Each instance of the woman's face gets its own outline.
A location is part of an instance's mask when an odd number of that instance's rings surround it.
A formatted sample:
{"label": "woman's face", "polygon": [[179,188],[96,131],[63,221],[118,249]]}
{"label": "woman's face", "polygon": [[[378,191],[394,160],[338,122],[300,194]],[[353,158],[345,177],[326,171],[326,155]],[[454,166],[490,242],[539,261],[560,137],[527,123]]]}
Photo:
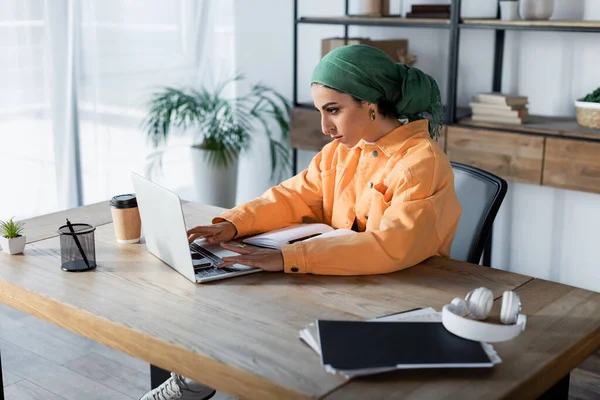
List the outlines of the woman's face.
{"label": "woman's face", "polygon": [[315,107],[321,112],[321,119],[322,133],[330,136],[333,140],[338,142],[346,147],[350,148],[354,146],[363,138],[367,137],[373,126],[370,117],[370,108],[366,102],[359,103],[349,95],[342,93],[336,91],[318,84],[313,84],[311,88],[312,96]]}

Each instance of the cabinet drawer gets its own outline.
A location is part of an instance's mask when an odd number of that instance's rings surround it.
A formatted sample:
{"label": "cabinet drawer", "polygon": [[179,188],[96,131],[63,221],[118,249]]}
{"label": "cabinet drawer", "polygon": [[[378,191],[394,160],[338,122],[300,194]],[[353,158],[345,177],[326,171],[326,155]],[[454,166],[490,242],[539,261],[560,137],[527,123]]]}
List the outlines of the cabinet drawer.
{"label": "cabinet drawer", "polygon": [[451,160],[480,168],[508,180],[536,184],[541,184],[543,159],[544,138],[539,136],[517,134],[481,129],[472,129],[450,126],[447,130],[447,137],[446,152]]}
{"label": "cabinet drawer", "polygon": [[322,147],[331,142],[331,138],[323,134],[321,130],[321,119],[320,112],[315,109],[314,110],[303,108],[292,108],[290,118],[290,135],[292,147],[300,149],[309,150],[320,151]]}
{"label": "cabinet drawer", "polygon": [[549,186],[591,192],[600,193],[600,143],[596,142],[562,139],[547,138],[543,177],[543,184]]}

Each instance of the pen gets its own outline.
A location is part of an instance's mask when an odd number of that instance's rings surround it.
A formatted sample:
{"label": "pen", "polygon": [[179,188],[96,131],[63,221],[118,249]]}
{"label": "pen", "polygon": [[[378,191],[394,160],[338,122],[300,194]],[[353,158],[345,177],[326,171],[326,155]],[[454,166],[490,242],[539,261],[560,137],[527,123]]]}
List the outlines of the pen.
{"label": "pen", "polygon": [[293,243],[309,239],[310,238],[315,237],[321,235],[321,233],[317,233],[315,234],[314,234],[303,237],[288,241],[287,243],[289,244],[293,244]]}
{"label": "pen", "polygon": [[90,268],[90,266],[86,256],[76,234],[71,223],[67,218],[66,220],[68,227],[70,231],[73,235],[73,238],[79,250],[82,257],[88,268]]}

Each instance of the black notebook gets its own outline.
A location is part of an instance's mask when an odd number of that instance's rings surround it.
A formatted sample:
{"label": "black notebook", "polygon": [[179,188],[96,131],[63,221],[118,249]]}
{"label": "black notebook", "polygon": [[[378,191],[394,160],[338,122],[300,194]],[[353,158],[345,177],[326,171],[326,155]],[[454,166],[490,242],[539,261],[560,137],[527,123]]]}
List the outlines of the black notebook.
{"label": "black notebook", "polygon": [[331,370],[386,370],[416,368],[458,368],[493,367],[493,363],[480,342],[464,339],[448,332],[441,322],[382,322],[318,320],[318,332],[321,348],[321,363]]}

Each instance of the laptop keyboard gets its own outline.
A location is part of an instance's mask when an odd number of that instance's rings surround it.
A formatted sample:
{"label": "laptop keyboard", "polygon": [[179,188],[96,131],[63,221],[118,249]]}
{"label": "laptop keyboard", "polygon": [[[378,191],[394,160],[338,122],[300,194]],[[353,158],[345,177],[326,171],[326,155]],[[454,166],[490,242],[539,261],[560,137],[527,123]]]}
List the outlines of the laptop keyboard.
{"label": "laptop keyboard", "polygon": [[[203,268],[195,272],[195,275],[199,278],[216,276],[239,271],[241,270],[230,265],[230,267],[217,268],[215,267]],[[190,249],[198,253],[215,264],[220,264],[224,261],[218,256],[194,242],[190,243]]]}

